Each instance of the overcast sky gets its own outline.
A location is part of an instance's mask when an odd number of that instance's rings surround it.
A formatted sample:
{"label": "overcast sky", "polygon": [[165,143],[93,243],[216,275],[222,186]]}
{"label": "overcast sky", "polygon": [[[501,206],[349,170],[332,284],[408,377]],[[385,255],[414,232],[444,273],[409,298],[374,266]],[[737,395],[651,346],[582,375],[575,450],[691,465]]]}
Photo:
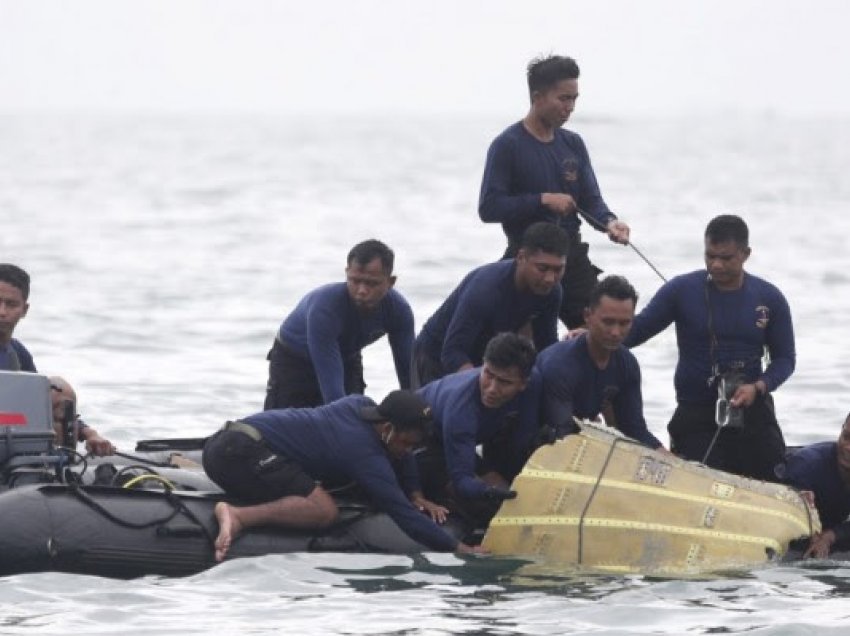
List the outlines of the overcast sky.
{"label": "overcast sky", "polygon": [[0,0],[0,108],[249,109],[306,112],[515,112],[527,104],[524,73],[529,58],[553,51],[575,57],[581,66],[581,109],[601,114],[664,113],[721,108],[798,113],[850,113],[850,88],[846,67],[850,59],[850,2],[839,0],[345,0]]}

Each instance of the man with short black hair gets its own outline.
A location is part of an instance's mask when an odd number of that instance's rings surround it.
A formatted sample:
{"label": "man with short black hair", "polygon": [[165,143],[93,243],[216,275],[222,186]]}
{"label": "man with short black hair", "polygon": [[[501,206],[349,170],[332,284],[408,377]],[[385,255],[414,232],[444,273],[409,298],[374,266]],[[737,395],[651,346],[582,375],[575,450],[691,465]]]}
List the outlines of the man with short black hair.
{"label": "man with short black hair", "polygon": [[603,412],[606,416],[606,423],[628,436],[654,449],[662,447],[661,443],[648,429],[643,413],[640,367],[634,355],[621,344],[632,326],[638,295],[631,284],[622,276],[608,276],[598,283],[592,290],[584,316],[587,331],[578,337],[553,344],[538,355],[536,365],[543,380],[543,419],[559,438],[578,431],[573,418],[594,420]]}
{"label": "man with short black hair", "polygon": [[[674,378],[678,405],[668,426],[672,451],[690,460],[701,461],[712,467],[742,475],[772,481],[776,479],[774,468],[784,457],[785,443],[775,415],[771,393],[790,377],[795,367],[795,340],[790,309],[784,296],[776,286],[744,271],[744,265],[751,253],[748,228],[743,219],[734,215],[720,215],[708,222],[704,238],[706,267],[674,278],[662,286],[648,304],[636,317],[624,344],[630,347],[640,345],[675,322],[679,357]],[[762,358],[766,350],[770,362],[763,369]]]}
{"label": "man with short black hair", "polygon": [[326,528],[336,521],[339,509],[323,483],[334,484],[356,482],[379,509],[386,513],[413,539],[434,550],[466,552],[479,551],[452,537],[413,506],[400,487],[390,460],[402,461],[423,442],[430,428],[431,412],[428,404],[411,391],[392,391],[378,406],[366,396],[352,395],[318,408],[264,411],[235,422],[229,422],[206,442],[202,456],[204,471],[228,494],[247,505],[219,502],[214,508],[220,532],[215,542],[216,560],[223,560],[233,541],[246,529],[261,525],[274,525],[296,528]]}
{"label": "man with short black hair", "polygon": [[322,286],[307,294],[285,320],[280,327],[269,355],[269,377],[264,409],[317,406],[328,403],[350,394],[362,394],[365,388],[361,351],[365,347],[387,334],[392,351],[400,388],[409,388],[414,325],[412,309],[402,295],[393,288],[397,277],[393,275],[394,253],[383,243],[374,239],[359,243],[348,253],[345,283],[334,283]]}
{"label": "man with short black hair", "polygon": [[583,214],[593,229],[606,232],[611,240],[625,245],[629,240],[629,227],[610,210],[603,199],[583,140],[577,133],[562,128],[572,113],[578,97],[579,67],[572,58],[554,55],[531,60],[527,69],[530,108],[524,119],[510,126],[493,141],[488,151],[482,180],[478,213],[483,222],[501,223],[508,240],[505,257],[515,256],[523,231],[533,223],[542,221],[562,227],[570,236],[571,246],[562,285],[561,319],[571,329],[581,325],[588,294],[596,282],[599,271],[589,260],[587,243],[581,242],[579,213]]}
{"label": "man with short black hair", "polygon": [[557,341],[557,326],[561,295],[560,280],[563,275],[570,241],[564,231],[545,222],[531,225],[524,233],[519,250],[514,258],[484,265],[470,272],[424,325],[414,344],[414,386],[421,386],[447,374],[472,368],[482,363],[485,346],[494,335],[501,332],[516,332],[529,336],[539,350]]}
{"label": "man with short black hair", "polygon": [[[510,332],[497,334],[487,343],[482,366],[452,374],[430,383],[418,390],[419,395],[432,407],[435,428],[428,447],[416,455],[425,496],[430,500],[456,504],[469,515],[486,522],[502,500],[516,495],[509,488],[511,481],[521,471],[537,440],[539,429],[540,377],[534,369],[535,349],[527,338]],[[476,448],[480,444],[483,452],[479,457]]]}
{"label": "man with short black hair", "polygon": [[0,267],[0,370],[36,372],[36,368],[31,354],[22,343],[12,336],[19,320],[26,316],[29,307],[28,300],[30,289],[30,278],[27,272],[14,264],[2,263]]}

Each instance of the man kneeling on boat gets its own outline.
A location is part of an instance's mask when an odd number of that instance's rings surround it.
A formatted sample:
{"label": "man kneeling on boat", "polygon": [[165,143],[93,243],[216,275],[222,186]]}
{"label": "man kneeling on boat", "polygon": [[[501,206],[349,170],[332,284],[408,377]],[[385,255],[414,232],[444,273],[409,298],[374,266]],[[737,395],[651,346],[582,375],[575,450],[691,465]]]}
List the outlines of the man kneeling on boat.
{"label": "man kneeling on boat", "polygon": [[311,409],[286,409],[265,411],[227,424],[205,443],[202,462],[207,475],[229,495],[250,505],[238,506],[223,502],[217,504],[215,512],[220,528],[215,544],[217,561],[223,560],[232,543],[244,529],[261,525],[277,525],[294,528],[326,528],[337,520],[338,508],[330,494],[316,481],[337,483],[354,481],[369,495],[376,506],[387,514],[413,539],[436,551],[479,552],[479,548],[466,545],[451,536],[412,504],[400,487],[391,460],[404,460],[413,449],[423,443],[431,423],[431,412],[426,402],[411,392],[398,390],[390,393],[378,406],[366,396],[351,395],[324,406]]}

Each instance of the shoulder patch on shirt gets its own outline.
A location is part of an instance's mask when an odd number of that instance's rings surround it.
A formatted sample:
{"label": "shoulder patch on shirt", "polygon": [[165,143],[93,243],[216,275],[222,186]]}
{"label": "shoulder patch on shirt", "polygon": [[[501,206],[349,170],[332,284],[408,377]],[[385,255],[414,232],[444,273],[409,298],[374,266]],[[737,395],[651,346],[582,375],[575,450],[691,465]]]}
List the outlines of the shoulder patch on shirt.
{"label": "shoulder patch on shirt", "polygon": [[756,316],[756,321],[755,323],[758,328],[763,329],[767,328],[770,318],[770,311],[768,307],[764,305],[760,305],[755,308]]}

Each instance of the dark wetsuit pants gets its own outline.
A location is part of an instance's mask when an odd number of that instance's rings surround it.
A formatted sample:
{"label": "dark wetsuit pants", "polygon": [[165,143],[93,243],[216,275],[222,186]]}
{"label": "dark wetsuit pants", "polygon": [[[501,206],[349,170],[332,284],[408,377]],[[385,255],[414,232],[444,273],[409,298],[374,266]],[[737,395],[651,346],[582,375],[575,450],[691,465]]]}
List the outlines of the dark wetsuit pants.
{"label": "dark wetsuit pants", "polygon": [[443,370],[441,361],[433,355],[428,347],[423,345],[418,341],[414,343],[412,356],[411,371],[411,389],[415,390],[425,385],[446,375]]}
{"label": "dark wetsuit pants", "polygon": [[[709,455],[705,462],[708,466],[736,474],[767,481],[778,481],[774,467],[784,460],[785,442],[775,416],[772,397],[768,395],[757,399],[744,413],[744,426],[740,428],[725,427],[720,431]],[[679,403],[668,426],[671,442],[671,450],[676,454],[689,460],[702,462],[718,428],[715,419],[715,406]]]}
{"label": "dark wetsuit pants", "polygon": [[305,497],[312,493],[316,485],[315,481],[303,471],[300,465],[290,459],[271,450],[262,439],[257,430],[243,422],[228,422],[223,429],[217,432],[206,441],[202,457],[203,467],[208,476],[229,495],[245,503],[259,503],[272,501],[288,496],[298,496]]}
{"label": "dark wetsuit pants", "polygon": [[[320,406],[325,403],[314,367],[311,361],[285,344],[276,339],[267,357],[269,361],[269,376],[264,404],[264,410],[288,408],[304,408]],[[344,380],[346,394],[363,394],[365,387],[363,375],[362,355],[359,353],[344,360]]]}

